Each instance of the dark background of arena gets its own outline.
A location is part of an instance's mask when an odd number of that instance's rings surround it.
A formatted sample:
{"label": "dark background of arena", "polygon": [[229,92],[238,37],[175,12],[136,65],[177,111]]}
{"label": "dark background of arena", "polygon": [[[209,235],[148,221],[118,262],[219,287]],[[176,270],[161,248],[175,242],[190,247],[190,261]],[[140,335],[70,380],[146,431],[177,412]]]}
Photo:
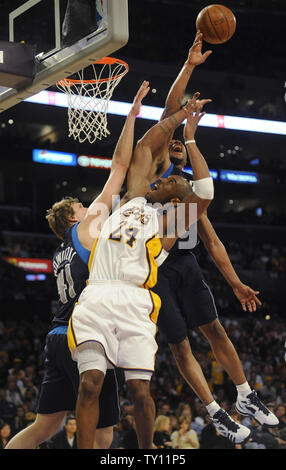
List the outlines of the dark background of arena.
{"label": "dark background of arena", "polygon": [[[197,134],[197,141],[211,168],[253,171],[259,173],[259,185],[215,182],[215,199],[209,210],[209,217],[226,247],[236,270],[244,282],[259,290],[263,306],[255,314],[244,313],[230,288],[223,279],[202,247],[197,248],[198,259],[213,290],[220,315],[240,355],[245,353],[265,385],[265,375],[271,375],[279,397],[284,394],[286,375],[284,362],[286,278],[285,219],[285,185],[286,173],[285,138],[277,135],[199,127]],[[85,204],[90,203],[105,181],[108,173],[102,170],[36,164],[32,162],[32,148],[40,148],[111,157],[125,118],[109,114],[108,125],[111,135],[106,139],[92,145],[76,143],[67,137],[67,110],[58,108],[26,103],[22,103],[0,115],[0,256],[8,256],[50,259],[57,244],[56,238],[50,234],[45,218],[45,210],[64,195],[75,195]],[[225,44],[216,46],[204,44],[204,50],[212,49],[213,53],[204,65],[197,68],[193,74],[187,92],[201,91],[201,96],[214,99],[207,109],[211,113],[285,121],[285,51],[283,37],[286,15],[285,1],[277,0],[229,0],[223,3],[233,9],[237,20],[237,31],[231,40]],[[186,58],[195,35],[195,19],[200,9],[212,2],[195,0],[145,0],[141,1],[129,1],[129,16],[130,36],[128,44],[113,55],[129,62],[130,71],[114,92],[113,99],[130,102],[143,79],[149,80],[152,90],[143,104],[163,107],[168,90]],[[32,384],[39,388],[42,375],[43,343],[57,295],[53,275],[47,275],[45,281],[28,282],[23,271],[0,259],[0,387],[7,387],[7,374],[13,369],[15,358],[21,359],[23,371],[32,366]],[[165,343],[160,337],[161,346],[153,392],[158,406],[171,400],[171,409],[183,402],[195,403],[195,397],[185,386],[175,371],[170,379],[164,371],[175,366]],[[195,331],[189,339],[213,388],[212,361],[207,344]],[[11,11],[10,2],[1,1],[0,39],[7,40],[8,29],[3,11]],[[152,121],[137,120],[134,138],[138,139],[152,125]],[[225,374],[221,388],[230,406],[233,392]],[[181,399],[172,403],[172,388]],[[263,371],[267,365],[272,367],[272,372]],[[13,9],[23,2],[14,1]],[[123,389],[122,401],[128,400]],[[182,127],[176,134],[182,138]]]}

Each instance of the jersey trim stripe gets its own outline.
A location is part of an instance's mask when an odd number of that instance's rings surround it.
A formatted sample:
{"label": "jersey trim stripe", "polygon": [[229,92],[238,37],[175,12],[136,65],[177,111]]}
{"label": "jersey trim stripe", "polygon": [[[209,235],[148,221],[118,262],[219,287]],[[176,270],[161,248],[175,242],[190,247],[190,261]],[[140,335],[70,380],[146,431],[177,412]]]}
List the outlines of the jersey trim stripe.
{"label": "jersey trim stripe", "polygon": [[88,267],[89,271],[90,272],[94,256],[98,241],[100,233],[101,232],[99,232],[91,250],[89,259],[88,263]]}
{"label": "jersey trim stripe", "polygon": [[143,284],[143,288],[148,288],[152,287],[156,284],[157,278],[157,270],[158,268],[155,259],[159,256],[162,249],[161,239],[158,236],[160,232],[157,232],[145,242],[145,249],[146,257],[148,264],[148,274]]}
{"label": "jersey trim stripe", "polygon": [[154,258],[156,259],[161,255],[163,248],[163,246],[161,246],[161,248],[159,252]]}
{"label": "jersey trim stripe", "polygon": [[157,324],[159,313],[161,306],[161,299],[158,294],[157,294],[150,290],[148,290],[151,299],[152,305],[152,310],[150,314],[149,315],[150,318],[153,323]]}
{"label": "jersey trim stripe", "polygon": [[68,331],[67,332],[68,346],[72,355],[73,355],[74,352],[77,346],[77,343],[75,334],[72,323],[72,316],[69,321]]}

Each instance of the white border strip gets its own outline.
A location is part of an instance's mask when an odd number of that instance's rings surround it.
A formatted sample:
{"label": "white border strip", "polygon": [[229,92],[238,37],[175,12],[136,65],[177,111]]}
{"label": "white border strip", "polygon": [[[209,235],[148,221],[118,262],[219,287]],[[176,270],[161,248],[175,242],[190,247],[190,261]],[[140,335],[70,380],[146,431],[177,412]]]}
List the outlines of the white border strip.
{"label": "white border strip", "polygon": [[[286,122],[240,117],[224,115],[210,114],[206,114],[200,122],[199,126],[253,132],[282,135],[286,135]],[[44,90],[37,94],[25,100],[26,102],[63,107],[68,107],[66,95],[64,93],[54,92]],[[107,113],[123,116],[127,115],[131,107],[131,103],[115,101],[110,100]],[[148,106],[142,106],[139,117],[143,119],[158,121],[162,114],[164,108]]]}

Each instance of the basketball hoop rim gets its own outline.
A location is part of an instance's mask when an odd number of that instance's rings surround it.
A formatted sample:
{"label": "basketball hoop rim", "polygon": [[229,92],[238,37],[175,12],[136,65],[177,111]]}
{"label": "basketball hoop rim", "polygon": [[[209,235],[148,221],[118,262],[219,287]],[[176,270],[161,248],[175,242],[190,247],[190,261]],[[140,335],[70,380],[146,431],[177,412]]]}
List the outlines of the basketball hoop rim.
{"label": "basketball hoop rim", "polygon": [[56,85],[60,86],[64,86],[69,85],[71,86],[79,84],[86,84],[101,83],[116,80],[124,76],[129,70],[129,65],[123,60],[112,57],[104,57],[92,63],[95,64],[101,64],[112,65],[116,63],[117,63],[121,64],[125,66],[125,70],[121,73],[117,75],[105,78],[88,80],[78,80],[67,78],[61,79],[63,80],[58,81]]}

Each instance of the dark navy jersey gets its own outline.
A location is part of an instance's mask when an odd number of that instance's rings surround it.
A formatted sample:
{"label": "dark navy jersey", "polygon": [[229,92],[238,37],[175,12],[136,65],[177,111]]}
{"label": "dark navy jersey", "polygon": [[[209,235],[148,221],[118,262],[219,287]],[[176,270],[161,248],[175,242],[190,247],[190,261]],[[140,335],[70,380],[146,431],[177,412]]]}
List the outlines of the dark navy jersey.
{"label": "dark navy jersey", "polygon": [[63,325],[68,325],[74,306],[86,284],[89,275],[88,264],[90,253],[90,251],[83,247],[78,239],[77,230],[78,223],[67,230],[65,234],[65,240],[58,248],[54,254],[53,259],[53,268],[56,279],[59,298],[58,303],[57,310],[52,321],[52,328]]}
{"label": "dark navy jersey", "polygon": [[[189,236],[188,232],[185,233],[186,237],[185,237],[178,239],[173,247],[170,251],[171,254],[180,252],[182,253],[187,251],[188,252],[195,248],[199,242],[199,241],[197,237],[191,244],[192,248],[190,248],[190,243],[188,242]],[[172,162],[171,164],[165,173],[160,177],[165,178],[166,178],[171,175],[177,175],[182,177],[188,180],[189,181],[193,181],[193,177],[190,173],[183,171],[175,166]],[[153,187],[156,182],[156,180],[153,184],[152,182],[151,188]]]}

